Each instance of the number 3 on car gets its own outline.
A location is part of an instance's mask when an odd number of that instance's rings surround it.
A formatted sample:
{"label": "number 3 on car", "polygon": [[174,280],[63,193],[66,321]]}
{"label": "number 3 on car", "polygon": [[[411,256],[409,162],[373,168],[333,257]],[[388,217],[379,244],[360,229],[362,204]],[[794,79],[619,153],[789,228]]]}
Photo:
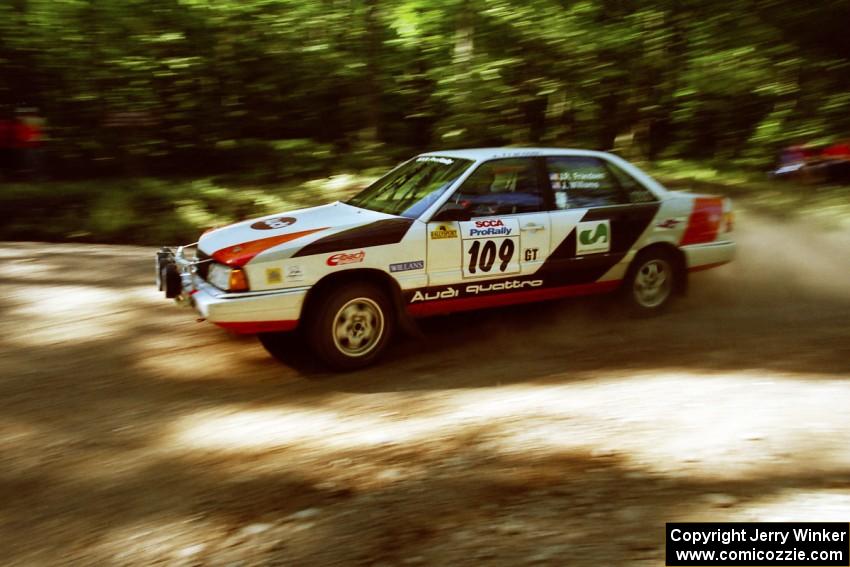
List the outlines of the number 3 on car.
{"label": "number 3 on car", "polygon": [[631,313],[642,316],[663,312],[674,295],[685,292],[688,273],[730,262],[735,250],[731,201],[719,197],[670,192],[636,167],[611,154],[582,150],[505,148],[461,150],[423,154],[401,164],[350,200],[241,222],[205,233],[195,245],[161,249],[156,256],[157,285],[166,295],[194,308],[202,317],[232,332],[256,334],[273,355],[287,348],[286,331],[301,330],[316,356],[335,370],[352,370],[373,363],[387,347],[396,328],[410,328],[414,317],[616,290]]}

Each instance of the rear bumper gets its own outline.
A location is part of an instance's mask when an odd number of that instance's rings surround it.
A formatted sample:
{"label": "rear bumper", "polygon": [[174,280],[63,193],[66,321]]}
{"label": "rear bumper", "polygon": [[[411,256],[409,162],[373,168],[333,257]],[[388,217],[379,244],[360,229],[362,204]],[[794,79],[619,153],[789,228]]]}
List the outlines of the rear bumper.
{"label": "rear bumper", "polygon": [[682,246],[681,249],[685,256],[688,270],[691,271],[697,271],[712,268],[729,262],[733,260],[735,256],[737,247],[736,243],[732,241],[721,241],[702,244],[697,244]]}
{"label": "rear bumper", "polygon": [[303,304],[309,289],[305,287],[282,290],[258,292],[227,293],[194,276],[191,290],[186,290],[185,295],[194,309],[207,320],[225,329],[242,334],[291,330],[297,327]]}

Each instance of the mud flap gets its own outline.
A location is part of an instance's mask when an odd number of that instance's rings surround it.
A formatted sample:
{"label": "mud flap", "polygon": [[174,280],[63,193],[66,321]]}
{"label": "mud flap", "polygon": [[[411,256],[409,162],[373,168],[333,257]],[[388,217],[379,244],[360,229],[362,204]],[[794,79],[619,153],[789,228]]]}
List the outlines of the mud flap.
{"label": "mud flap", "polygon": [[398,318],[399,329],[406,335],[410,337],[420,339],[425,337],[415,318],[410,315],[406,308],[406,305],[400,291],[396,289],[396,292],[392,294],[395,308]]}

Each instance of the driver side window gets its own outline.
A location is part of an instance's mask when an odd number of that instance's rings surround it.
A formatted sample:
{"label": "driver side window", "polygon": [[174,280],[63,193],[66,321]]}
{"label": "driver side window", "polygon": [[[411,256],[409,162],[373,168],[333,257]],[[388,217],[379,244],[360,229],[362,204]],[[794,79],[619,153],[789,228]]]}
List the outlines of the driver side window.
{"label": "driver side window", "polygon": [[544,195],[539,185],[536,165],[533,159],[525,158],[512,158],[488,161],[478,167],[455,193],[449,202],[470,212],[472,217],[514,214],[521,213],[537,212],[545,210]]}

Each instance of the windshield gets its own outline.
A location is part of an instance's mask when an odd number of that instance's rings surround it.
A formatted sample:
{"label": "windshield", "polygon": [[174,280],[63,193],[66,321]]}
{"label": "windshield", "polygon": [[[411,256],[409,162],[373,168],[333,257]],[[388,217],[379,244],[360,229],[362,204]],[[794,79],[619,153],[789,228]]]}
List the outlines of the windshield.
{"label": "windshield", "polygon": [[469,160],[432,156],[421,156],[403,164],[378,180],[348,201],[348,204],[362,208],[416,219],[446,191],[451,185],[473,162]]}

